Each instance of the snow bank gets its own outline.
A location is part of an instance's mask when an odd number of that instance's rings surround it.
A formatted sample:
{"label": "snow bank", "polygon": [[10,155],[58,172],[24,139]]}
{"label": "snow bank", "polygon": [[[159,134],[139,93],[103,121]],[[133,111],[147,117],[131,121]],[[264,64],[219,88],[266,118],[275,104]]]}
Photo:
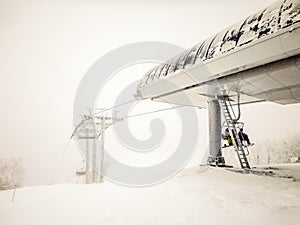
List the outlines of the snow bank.
{"label": "snow bank", "polygon": [[252,224],[270,224],[274,225],[281,224],[298,225],[300,220],[300,182],[295,182],[291,179],[286,179],[234,173],[223,169],[211,168],[202,173],[200,168],[185,169],[176,177],[158,186],[143,188],[131,188],[119,186],[107,182],[99,185],[77,185],[65,184],[49,186],[31,187],[21,188],[16,191],[15,202],[11,201],[13,191],[0,191],[0,223],[4,225],[72,225],[94,224],[115,225],[121,224],[132,225],[146,225],[151,224],[155,225],[180,224],[184,225],[209,224]]}

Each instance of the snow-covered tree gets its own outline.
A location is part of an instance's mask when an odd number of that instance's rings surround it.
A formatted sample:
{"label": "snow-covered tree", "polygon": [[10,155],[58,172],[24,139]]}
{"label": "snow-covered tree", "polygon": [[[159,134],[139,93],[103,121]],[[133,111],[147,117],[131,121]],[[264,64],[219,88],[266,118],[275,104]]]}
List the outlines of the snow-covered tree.
{"label": "snow-covered tree", "polygon": [[21,186],[22,178],[23,178],[23,174],[22,172],[23,170],[21,166],[21,160],[19,159],[12,159],[8,160],[2,159],[0,157],[0,190],[12,189],[13,188]]}
{"label": "snow-covered tree", "polygon": [[272,164],[281,163],[289,163],[300,162],[300,133],[292,133],[281,139],[273,140],[272,141],[268,140],[263,143],[259,143],[252,149],[250,154],[251,158],[251,162],[260,165]]}
{"label": "snow-covered tree", "polygon": [[300,134],[291,134],[293,135],[288,136],[286,140],[283,141],[283,145],[286,150],[286,153],[288,157],[289,162],[298,161],[300,162]]}

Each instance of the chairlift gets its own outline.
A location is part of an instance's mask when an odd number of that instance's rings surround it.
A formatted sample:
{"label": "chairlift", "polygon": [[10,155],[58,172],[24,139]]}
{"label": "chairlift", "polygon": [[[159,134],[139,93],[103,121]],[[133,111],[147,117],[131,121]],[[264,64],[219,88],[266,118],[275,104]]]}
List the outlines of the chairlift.
{"label": "chairlift", "polygon": [[76,171],[76,176],[84,176],[86,173],[85,166],[85,162],[83,159],[82,163],[82,167]]}

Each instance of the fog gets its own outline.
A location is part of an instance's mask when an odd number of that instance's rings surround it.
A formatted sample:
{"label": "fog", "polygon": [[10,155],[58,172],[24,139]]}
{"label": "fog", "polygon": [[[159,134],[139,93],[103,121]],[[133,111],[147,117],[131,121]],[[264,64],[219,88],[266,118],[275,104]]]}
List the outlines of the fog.
{"label": "fog", "polygon": [[[135,42],[146,41],[159,41],[172,43],[187,48],[247,16],[274,2],[274,0],[264,0],[240,1],[236,0],[186,1],[153,1],[117,0],[109,1],[51,0],[5,1],[1,0],[0,5],[0,94],[1,108],[0,112],[1,158],[21,157],[25,173],[24,185],[48,184],[55,175],[55,182],[68,182],[74,174],[73,168],[80,167],[81,158],[72,140],[63,156],[63,152],[73,129],[73,104],[78,85],[88,68],[100,57],[106,53],[120,46]],[[282,106],[271,103],[260,103],[243,107],[243,119],[246,123],[245,128],[255,141],[282,137],[286,133],[300,130],[299,114],[300,110],[300,105]],[[198,148],[201,152],[207,148],[207,123],[206,110],[199,110],[199,122],[201,138]],[[139,67],[133,78],[141,77],[151,66],[146,64],[143,68]],[[55,172],[61,158],[61,165]],[[196,156],[195,160],[201,161]],[[132,73],[127,72],[128,76]]]}

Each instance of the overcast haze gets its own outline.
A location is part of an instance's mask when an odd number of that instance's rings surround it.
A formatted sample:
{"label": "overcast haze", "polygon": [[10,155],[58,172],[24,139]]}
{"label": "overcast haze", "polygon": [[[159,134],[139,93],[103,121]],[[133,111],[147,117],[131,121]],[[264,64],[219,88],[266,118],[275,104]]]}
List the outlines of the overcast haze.
{"label": "overcast haze", "polygon": [[[175,44],[187,48],[193,45],[274,2],[274,0],[262,0],[241,1],[236,0],[160,1],[97,1],[39,0],[18,1],[14,0],[8,1],[0,0],[0,97],[1,101],[0,122],[1,147],[0,156],[6,158],[15,157],[22,158],[26,171],[25,184],[47,184],[53,174],[72,129],[72,122],[73,104],[77,88],[85,72],[100,57],[111,50],[120,46],[134,42],[145,41],[161,41]],[[295,105],[283,107],[270,103],[261,103],[256,105],[245,106],[242,119],[247,123],[246,127],[253,139],[259,141],[269,138],[278,138],[289,132],[299,131],[300,124],[299,119],[300,105]],[[65,157],[57,181],[68,181],[68,176],[73,176],[67,168],[73,165],[80,165],[80,157],[72,143]],[[198,113],[201,117],[201,142],[198,147],[201,151],[207,148],[206,133],[207,126],[206,109]],[[134,79],[141,77],[151,66],[146,65],[137,69],[141,74],[133,75]]]}

